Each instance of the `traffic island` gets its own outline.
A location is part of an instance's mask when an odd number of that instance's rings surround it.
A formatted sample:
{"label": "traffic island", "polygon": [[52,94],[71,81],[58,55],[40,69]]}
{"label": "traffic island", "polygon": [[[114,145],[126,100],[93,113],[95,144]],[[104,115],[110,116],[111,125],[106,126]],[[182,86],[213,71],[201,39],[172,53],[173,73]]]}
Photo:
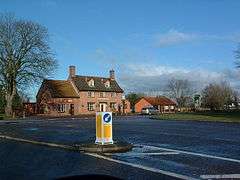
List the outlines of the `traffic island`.
{"label": "traffic island", "polygon": [[78,150],[83,152],[92,153],[122,153],[127,152],[132,150],[133,146],[132,144],[125,142],[118,141],[114,141],[114,144],[103,144],[105,145],[90,143],[74,144],[74,149],[76,148]]}
{"label": "traffic island", "polygon": [[133,145],[129,143],[122,141],[113,141],[112,134],[112,112],[96,112],[96,139],[94,144],[93,141],[92,141],[81,143],[76,143],[74,146],[75,149],[83,152],[90,153],[121,153],[129,151],[132,149]]}
{"label": "traffic island", "polygon": [[61,148],[73,151],[77,151],[87,153],[122,153],[127,152],[132,150],[133,146],[132,144],[125,142],[118,141],[114,141],[114,144],[103,145],[91,143],[89,142],[82,143],[69,145],[65,144],[59,144],[51,142],[46,142],[33,140],[21,138],[13,137],[4,135],[0,135],[0,139],[5,139],[23,143],[28,143],[38,145],[51,147],[56,148]]}

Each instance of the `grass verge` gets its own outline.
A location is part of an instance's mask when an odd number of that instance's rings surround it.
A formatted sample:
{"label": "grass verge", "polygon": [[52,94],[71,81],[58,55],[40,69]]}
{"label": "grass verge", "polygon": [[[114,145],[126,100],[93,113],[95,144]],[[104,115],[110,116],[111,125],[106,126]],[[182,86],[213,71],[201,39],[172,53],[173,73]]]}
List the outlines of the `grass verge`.
{"label": "grass verge", "polygon": [[154,119],[163,120],[185,120],[198,121],[202,121],[221,122],[236,122],[240,123],[240,111],[236,112],[204,112],[186,113],[167,114],[163,114],[151,117]]}
{"label": "grass verge", "polygon": [[2,120],[6,117],[5,116],[4,114],[0,114],[0,120]]}

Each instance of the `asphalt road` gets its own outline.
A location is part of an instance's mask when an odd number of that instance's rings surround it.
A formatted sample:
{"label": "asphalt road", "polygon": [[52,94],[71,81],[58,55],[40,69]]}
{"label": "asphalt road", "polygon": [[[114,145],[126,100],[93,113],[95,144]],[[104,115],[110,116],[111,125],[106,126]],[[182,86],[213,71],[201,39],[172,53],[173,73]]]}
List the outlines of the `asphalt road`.
{"label": "asphalt road", "polygon": [[[135,116],[133,117],[117,117],[113,119],[113,135],[115,140],[125,140],[135,145],[133,151],[127,153],[96,155],[92,154],[90,155],[53,148],[0,139],[0,179],[49,179],[66,176],[88,174],[106,174],[125,179],[166,179],[183,178],[188,179],[192,178],[235,177],[240,177],[240,124],[234,123],[197,122],[187,121],[165,121],[153,120],[143,116]],[[59,144],[69,144],[78,143],[90,140],[94,142],[95,134],[95,119],[89,119],[34,120],[29,121],[15,122],[0,122],[0,134],[9,136],[47,142],[53,142]]]}

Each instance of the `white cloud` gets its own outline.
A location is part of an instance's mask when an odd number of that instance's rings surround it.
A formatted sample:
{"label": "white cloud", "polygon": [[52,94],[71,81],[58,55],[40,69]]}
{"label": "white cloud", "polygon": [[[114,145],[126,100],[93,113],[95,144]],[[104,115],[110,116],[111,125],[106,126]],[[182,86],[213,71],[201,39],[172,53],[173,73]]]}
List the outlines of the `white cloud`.
{"label": "white cloud", "polygon": [[154,36],[155,45],[158,46],[164,46],[173,45],[185,42],[190,42],[198,38],[199,37],[195,34],[191,34],[180,32],[176,30],[172,29],[173,30],[169,30],[167,33],[163,34],[158,34]]}
{"label": "white cloud", "polygon": [[201,91],[206,85],[210,83],[217,82],[228,81],[233,87],[237,89],[240,85],[240,72],[236,70],[231,71],[229,70],[225,70],[221,72],[217,72],[200,69],[191,69],[177,68],[168,66],[164,66],[144,64],[131,64],[124,67],[125,69],[124,73],[120,73],[120,82],[124,89],[128,92],[132,91],[139,92],[163,94],[166,93],[166,86],[169,80],[173,78],[180,79],[186,79],[190,81],[194,87],[195,91]]}
{"label": "white cloud", "polygon": [[236,43],[240,42],[240,33],[232,33],[234,34],[226,35],[203,35],[200,37],[204,40],[211,40],[224,41],[228,41]]}
{"label": "white cloud", "polygon": [[224,34],[225,35],[213,34],[208,34],[190,33],[180,32],[180,31],[173,29],[172,29],[165,33],[152,34],[153,39],[153,43],[156,47],[160,47],[174,45],[183,43],[187,43],[195,41],[212,41],[210,40],[219,41],[226,41],[235,42],[240,42],[240,33]]}
{"label": "white cloud", "polygon": [[[168,66],[159,65],[156,61],[152,61],[151,58],[145,58],[140,61],[133,61],[127,57],[128,61],[127,61],[122,57],[114,58],[116,57],[112,54],[107,53],[105,49],[99,48],[95,50],[93,59],[97,59],[98,60],[93,62],[97,63],[97,61],[100,65],[104,65],[104,67],[113,68],[117,71],[117,77],[122,87],[128,92],[132,91],[137,92],[148,92],[154,93],[154,92],[163,94],[166,90],[166,86],[169,80],[173,78],[184,79],[188,79],[194,86],[197,91],[201,91],[204,87],[210,83],[216,82],[229,81],[232,86],[236,89],[240,87],[240,72],[235,69],[230,70],[214,71],[199,68],[199,69],[184,68],[180,67]],[[217,60],[204,60],[203,63],[215,64],[222,63]]]}
{"label": "white cloud", "polygon": [[51,8],[49,9],[53,8],[56,8],[57,6],[57,2],[54,0],[41,0],[43,1],[39,1],[41,2],[41,6],[47,8]]}
{"label": "white cloud", "polygon": [[161,75],[175,73],[180,71],[181,72],[188,73],[189,71],[185,69],[181,68],[177,68],[165,66],[161,66],[149,64],[130,64],[127,66],[130,72],[135,75],[140,77],[145,76],[143,77],[150,76],[159,76]]}

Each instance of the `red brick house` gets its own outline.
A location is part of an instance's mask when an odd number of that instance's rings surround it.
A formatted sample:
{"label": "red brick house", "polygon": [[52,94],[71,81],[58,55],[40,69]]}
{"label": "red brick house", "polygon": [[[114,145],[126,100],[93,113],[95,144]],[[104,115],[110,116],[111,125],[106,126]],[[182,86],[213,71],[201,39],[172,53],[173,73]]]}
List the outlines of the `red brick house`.
{"label": "red brick house", "polygon": [[23,115],[28,116],[29,116],[33,115],[37,113],[36,104],[37,103],[31,102],[27,102],[23,103],[23,109],[25,114]]}
{"label": "red brick house", "polygon": [[114,71],[110,69],[110,75],[108,78],[104,77],[86,76],[80,76],[75,74],[76,70],[75,66],[69,66],[69,76],[67,80],[44,80],[37,94],[37,108],[39,114],[62,115],[72,115],[89,114],[93,114],[98,111],[110,111],[118,113],[126,113],[130,112],[130,108],[128,102],[122,98],[123,96],[123,91],[116,81]]}
{"label": "red brick house", "polygon": [[174,113],[176,108],[176,103],[170,99],[166,97],[162,96],[158,97],[143,97],[139,99],[135,105],[135,112],[140,113],[143,107],[148,107],[152,106],[159,110],[160,113]]}

